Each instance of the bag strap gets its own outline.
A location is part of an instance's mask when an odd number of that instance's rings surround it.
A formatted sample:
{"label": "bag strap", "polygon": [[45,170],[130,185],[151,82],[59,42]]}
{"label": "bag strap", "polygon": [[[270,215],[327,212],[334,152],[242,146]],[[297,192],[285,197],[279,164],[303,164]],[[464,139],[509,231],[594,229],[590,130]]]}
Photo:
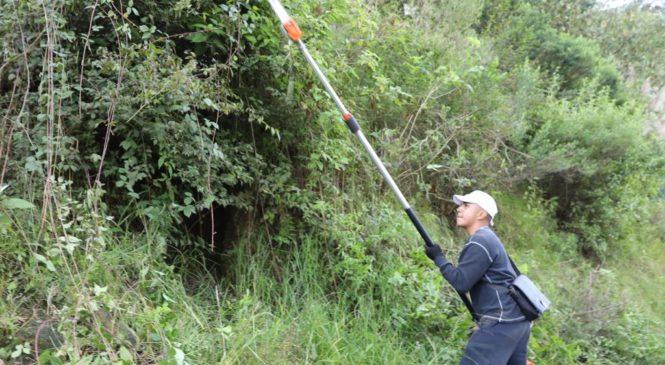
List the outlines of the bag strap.
{"label": "bag strap", "polygon": [[[521,273],[510,256],[506,250],[506,254],[516,274],[515,280],[519,275],[520,277]],[[504,286],[498,285],[490,284],[492,287],[504,289],[510,292],[511,289]]]}
{"label": "bag strap", "polygon": [[521,274],[520,270],[517,267],[510,256],[509,256],[507,252],[506,253],[513,268],[517,276],[520,276]]}

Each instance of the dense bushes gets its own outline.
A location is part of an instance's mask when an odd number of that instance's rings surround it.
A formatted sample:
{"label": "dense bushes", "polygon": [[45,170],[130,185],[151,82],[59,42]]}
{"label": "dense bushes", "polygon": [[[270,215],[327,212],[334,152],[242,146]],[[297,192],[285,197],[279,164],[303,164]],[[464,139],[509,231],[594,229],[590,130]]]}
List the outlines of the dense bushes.
{"label": "dense bushes", "polygon": [[607,56],[602,54],[599,46],[592,40],[581,37],[575,37],[563,32],[558,31],[550,25],[551,19],[543,10],[524,5],[517,10],[517,14],[511,20],[505,36],[506,45],[512,48],[515,56],[525,56],[537,63],[547,74],[558,77],[560,91],[563,96],[575,95],[585,84],[594,79],[598,82],[598,88],[607,88],[612,98],[619,99],[622,86],[621,78],[615,66]]}

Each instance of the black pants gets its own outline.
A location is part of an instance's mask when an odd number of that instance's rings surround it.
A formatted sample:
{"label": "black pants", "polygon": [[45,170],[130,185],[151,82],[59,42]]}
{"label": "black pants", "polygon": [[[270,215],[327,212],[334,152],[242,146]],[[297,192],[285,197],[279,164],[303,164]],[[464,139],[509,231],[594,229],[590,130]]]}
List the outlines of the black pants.
{"label": "black pants", "polygon": [[498,323],[498,321],[486,321],[481,320],[479,327],[473,334],[468,343],[460,365],[526,365],[527,361],[527,348],[531,327],[531,322],[527,321],[512,323]]}

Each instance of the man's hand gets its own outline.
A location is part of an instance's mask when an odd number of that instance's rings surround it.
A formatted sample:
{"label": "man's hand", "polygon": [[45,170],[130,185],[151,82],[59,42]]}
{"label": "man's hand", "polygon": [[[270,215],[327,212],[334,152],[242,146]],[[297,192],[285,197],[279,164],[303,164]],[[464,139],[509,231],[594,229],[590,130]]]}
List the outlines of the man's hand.
{"label": "man's hand", "polygon": [[441,268],[444,264],[448,262],[443,253],[441,248],[438,244],[434,244],[431,246],[425,246],[425,252],[428,257],[434,262],[437,267]]}
{"label": "man's hand", "polygon": [[425,252],[428,257],[433,261],[435,261],[436,260],[438,256],[444,256],[441,248],[438,244],[434,244],[431,246],[426,245],[425,248]]}

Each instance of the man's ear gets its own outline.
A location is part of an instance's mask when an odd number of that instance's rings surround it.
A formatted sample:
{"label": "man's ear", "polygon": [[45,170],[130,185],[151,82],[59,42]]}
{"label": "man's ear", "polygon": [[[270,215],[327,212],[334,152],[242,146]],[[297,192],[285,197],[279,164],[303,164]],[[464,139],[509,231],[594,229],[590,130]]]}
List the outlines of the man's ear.
{"label": "man's ear", "polygon": [[487,220],[488,222],[490,221],[490,217],[488,213],[485,211],[481,209],[480,208],[480,213],[477,218],[479,219],[477,220]]}

